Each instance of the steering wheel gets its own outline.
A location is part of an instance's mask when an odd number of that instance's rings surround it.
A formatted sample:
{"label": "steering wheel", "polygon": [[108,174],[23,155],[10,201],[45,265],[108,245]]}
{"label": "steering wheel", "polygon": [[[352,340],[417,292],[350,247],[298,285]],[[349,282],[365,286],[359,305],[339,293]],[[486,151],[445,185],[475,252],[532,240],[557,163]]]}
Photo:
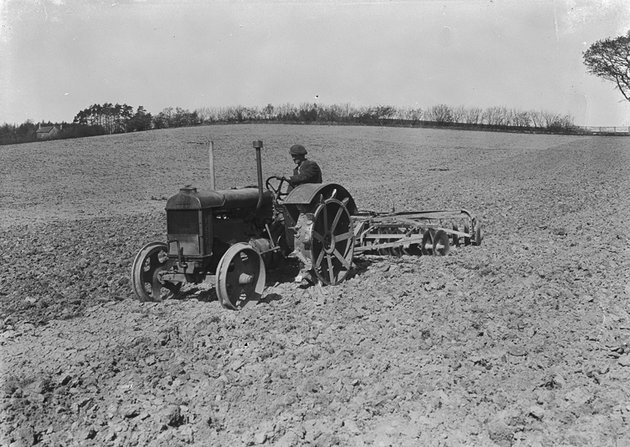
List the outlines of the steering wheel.
{"label": "steering wheel", "polygon": [[267,189],[272,192],[277,200],[284,198],[289,194],[287,190],[289,185],[287,178],[283,177],[274,176],[270,176],[265,183]]}

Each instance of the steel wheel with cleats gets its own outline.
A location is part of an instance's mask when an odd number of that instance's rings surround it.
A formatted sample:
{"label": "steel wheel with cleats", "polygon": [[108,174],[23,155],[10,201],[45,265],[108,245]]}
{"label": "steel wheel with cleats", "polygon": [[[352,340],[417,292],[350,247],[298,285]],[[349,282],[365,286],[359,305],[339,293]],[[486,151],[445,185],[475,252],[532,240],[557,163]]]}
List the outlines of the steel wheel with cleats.
{"label": "steel wheel with cleats", "polygon": [[138,299],[143,302],[151,301],[158,302],[172,297],[178,294],[181,288],[181,283],[173,283],[165,282],[161,280],[160,274],[167,269],[168,265],[167,244],[160,242],[153,242],[146,245],[139,251],[134,260],[132,266],[132,283],[135,294]]}
{"label": "steel wheel with cleats", "polygon": [[340,282],[346,277],[352,266],[352,261],[354,250],[354,237],[352,220],[349,212],[344,203],[334,198],[329,198],[318,205],[314,214],[311,235],[311,256],[314,273],[323,284],[334,285]]}
{"label": "steel wheel with cleats", "polygon": [[264,263],[260,254],[249,245],[242,243],[236,243],[229,248],[220,260],[216,270],[216,293],[221,304],[227,308],[236,310],[243,306],[247,301],[259,298],[264,290],[266,275]]}

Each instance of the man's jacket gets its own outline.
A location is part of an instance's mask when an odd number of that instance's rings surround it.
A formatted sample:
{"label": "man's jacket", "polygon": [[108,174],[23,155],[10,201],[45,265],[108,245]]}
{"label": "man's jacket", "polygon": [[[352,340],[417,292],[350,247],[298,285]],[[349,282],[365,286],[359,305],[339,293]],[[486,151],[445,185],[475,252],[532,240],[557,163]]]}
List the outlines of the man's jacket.
{"label": "man's jacket", "polygon": [[305,159],[302,163],[294,168],[294,175],[289,178],[290,185],[294,187],[306,183],[322,183],[322,175],[321,170],[317,163],[311,160]]}

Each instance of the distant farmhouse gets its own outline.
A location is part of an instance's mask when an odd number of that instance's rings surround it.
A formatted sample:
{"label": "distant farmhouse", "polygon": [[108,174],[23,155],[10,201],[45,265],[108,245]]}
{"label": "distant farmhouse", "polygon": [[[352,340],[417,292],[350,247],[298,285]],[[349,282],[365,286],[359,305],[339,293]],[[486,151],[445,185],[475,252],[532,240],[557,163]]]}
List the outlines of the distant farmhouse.
{"label": "distant farmhouse", "polygon": [[36,132],[37,139],[49,139],[54,137],[60,132],[61,128],[56,125],[50,126],[42,126],[40,123]]}

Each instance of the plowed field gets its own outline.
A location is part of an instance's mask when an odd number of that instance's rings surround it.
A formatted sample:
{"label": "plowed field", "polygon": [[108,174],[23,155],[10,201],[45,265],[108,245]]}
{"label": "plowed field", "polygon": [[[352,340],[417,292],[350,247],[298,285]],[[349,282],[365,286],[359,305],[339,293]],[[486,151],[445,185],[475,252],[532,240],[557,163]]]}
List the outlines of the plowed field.
{"label": "plowed field", "polygon": [[[630,139],[618,137],[582,137],[392,128],[262,125],[189,128],[0,147],[0,329],[1,381],[0,444],[11,446],[176,446],[180,445],[367,446],[611,446],[630,445]],[[165,241],[165,200],[185,184],[208,188],[206,139],[214,140],[217,186],[221,189],[256,184],[254,140],[262,139],[264,176],[288,174],[293,167],[287,152],[290,144],[303,143],[324,171],[324,180],[343,184],[353,195],[360,209],[377,211],[466,208],[484,222],[484,245],[455,248],[445,257],[357,256],[354,275],[338,286],[298,289],[292,281],[294,265],[268,274],[268,286],[261,301],[250,303],[238,312],[222,309],[211,290],[193,290],[182,299],[143,304],[134,300],[128,275],[134,255],[148,241]]]}

